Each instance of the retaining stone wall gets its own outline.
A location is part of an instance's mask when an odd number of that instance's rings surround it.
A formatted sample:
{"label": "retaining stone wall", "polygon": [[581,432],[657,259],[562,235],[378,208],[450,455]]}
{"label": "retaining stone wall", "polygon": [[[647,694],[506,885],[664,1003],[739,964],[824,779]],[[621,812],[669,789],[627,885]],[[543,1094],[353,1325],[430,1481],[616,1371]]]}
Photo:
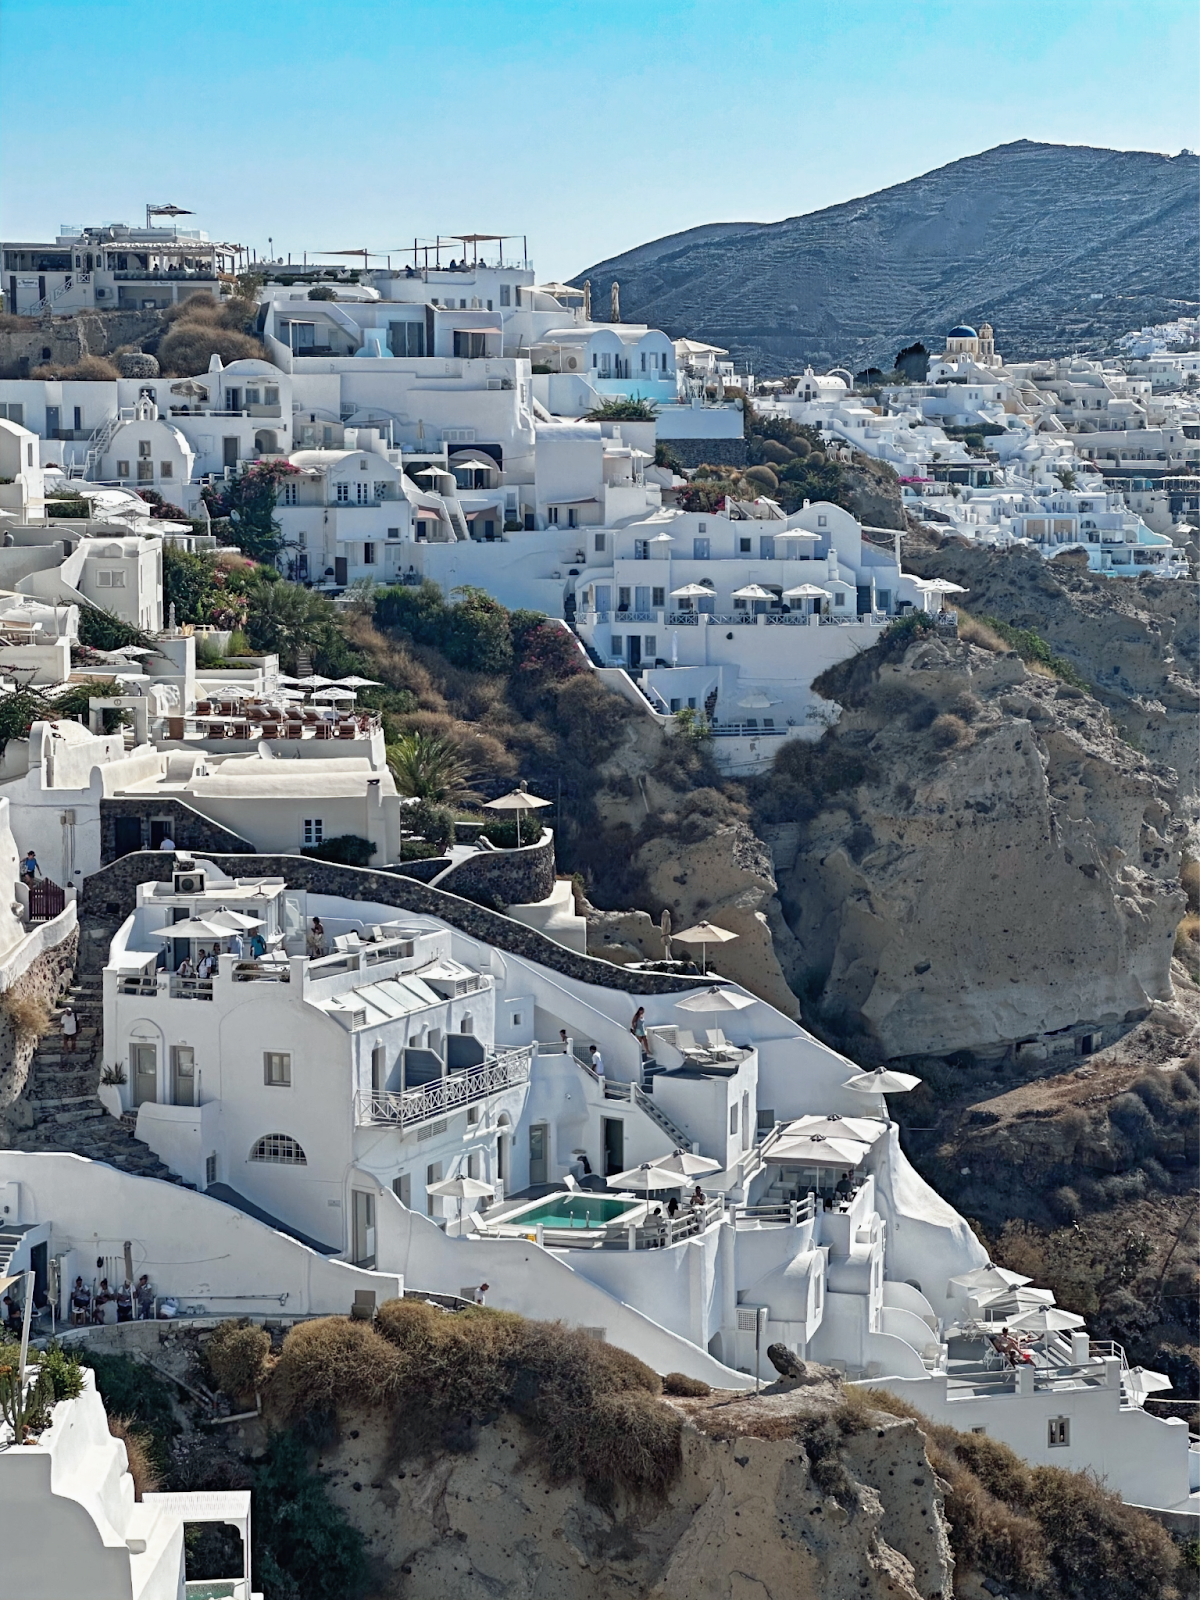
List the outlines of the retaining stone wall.
{"label": "retaining stone wall", "polygon": [[10,1007],[14,1001],[38,1003],[51,1010],[68,984],[75,966],[79,932],[76,926],[60,943],[42,952],[5,992],[0,1007],[0,1111],[8,1109],[19,1099],[25,1087],[30,1066],[38,1046],[38,1034],[16,1025]]}
{"label": "retaining stone wall", "polygon": [[668,439],[659,441],[687,468],[694,468],[703,464],[724,465],[744,468],[747,464],[747,447],[745,438],[725,439]]}
{"label": "retaining stone wall", "polygon": [[547,829],[541,841],[535,845],[504,851],[481,851],[476,855],[448,868],[435,882],[440,890],[499,910],[509,905],[534,903],[546,899],[552,891],[556,875],[553,834]]}
{"label": "retaining stone wall", "polygon": [[254,845],[223,826],[214,822],[177,798],[163,797],[101,799],[100,809],[102,861],[107,864],[118,859],[116,843],[116,818],[133,816],[141,821],[141,848],[148,849],[150,845],[150,820],[169,816],[173,823],[172,837],[179,850],[207,855],[215,851],[235,852],[239,854],[255,853]]}
{"label": "retaining stone wall", "polygon": [[[283,877],[291,887],[309,892],[388,905],[398,910],[438,917],[449,925],[500,950],[531,960],[572,979],[636,995],[679,993],[696,989],[696,980],[658,973],[637,972],[567,950],[543,934],[489,909],[397,873],[343,866],[289,855],[234,855],[217,853],[207,857],[230,877]],[[125,856],[87,877],[80,898],[81,918],[122,919],[133,911],[139,882],[170,882],[176,860],[172,854],[146,851]]]}

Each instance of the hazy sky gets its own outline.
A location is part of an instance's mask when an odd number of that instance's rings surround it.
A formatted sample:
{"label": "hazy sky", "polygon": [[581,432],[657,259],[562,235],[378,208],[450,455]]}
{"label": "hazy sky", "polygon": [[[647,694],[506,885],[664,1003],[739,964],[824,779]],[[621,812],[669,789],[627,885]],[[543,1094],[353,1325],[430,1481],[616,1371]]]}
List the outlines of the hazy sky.
{"label": "hazy sky", "polygon": [[715,220],[775,220],[870,192],[968,154],[1018,138],[1169,152],[1196,145],[1200,9],[1193,0],[624,0],[128,0],[5,0],[0,57],[0,228],[6,237],[51,238],[59,224],[142,219],[147,200],[189,206],[209,234],[282,254],[360,247],[396,253],[414,238],[471,231],[525,233],[540,277],[556,279],[651,238]]}

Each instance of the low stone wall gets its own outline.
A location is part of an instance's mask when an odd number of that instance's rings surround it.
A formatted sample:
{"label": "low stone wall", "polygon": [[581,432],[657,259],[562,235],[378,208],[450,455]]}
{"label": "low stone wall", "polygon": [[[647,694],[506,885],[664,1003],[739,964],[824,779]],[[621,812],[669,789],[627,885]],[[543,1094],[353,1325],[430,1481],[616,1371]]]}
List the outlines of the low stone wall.
{"label": "low stone wall", "polygon": [[[283,877],[291,887],[313,893],[387,905],[401,911],[433,916],[499,950],[518,955],[578,981],[638,995],[678,993],[696,989],[695,980],[657,973],[634,972],[566,949],[547,936],[487,908],[398,873],[343,866],[290,855],[235,855],[214,853],[206,857],[230,877]],[[175,857],[161,852],[142,852],[122,857],[87,878],[79,901],[82,918],[123,919],[133,911],[138,883],[171,881]]]}
{"label": "low stone wall", "polygon": [[476,855],[449,867],[432,881],[442,891],[500,910],[512,904],[529,904],[544,900],[552,891],[556,874],[553,833],[547,830],[536,845],[503,851],[481,850]]}
{"label": "low stone wall", "polygon": [[24,1091],[32,1061],[38,1047],[39,1033],[28,1024],[40,1011],[49,1012],[69,982],[75,966],[79,932],[75,923],[63,939],[43,951],[5,988],[0,1000],[0,1114],[12,1107]]}
{"label": "low stone wall", "polygon": [[437,856],[421,859],[416,859],[394,865],[392,869],[400,875],[425,883],[430,883],[453,864],[451,858],[444,856]]}
{"label": "low stone wall", "polygon": [[204,854],[220,851],[243,854],[256,852],[253,844],[211,820],[177,798],[164,796],[152,796],[145,798],[116,798],[100,800],[101,845],[102,861],[108,863],[118,859],[116,822],[118,818],[136,818],[141,823],[141,849],[150,848],[150,819],[171,818],[172,837],[179,850]]}

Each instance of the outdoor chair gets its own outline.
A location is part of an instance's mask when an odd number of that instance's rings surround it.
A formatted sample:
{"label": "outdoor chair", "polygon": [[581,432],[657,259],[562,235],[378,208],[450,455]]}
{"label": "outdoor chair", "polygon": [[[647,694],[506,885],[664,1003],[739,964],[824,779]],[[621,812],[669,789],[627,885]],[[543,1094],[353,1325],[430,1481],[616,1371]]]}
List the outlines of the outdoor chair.
{"label": "outdoor chair", "polygon": [[233,737],[239,740],[248,740],[250,736],[249,724],[244,721],[239,721],[234,724]]}
{"label": "outdoor chair", "polygon": [[337,737],[340,739],[352,739],[356,737],[358,730],[356,724],[352,722],[342,722],[337,727]]}
{"label": "outdoor chair", "polygon": [[303,728],[301,723],[297,722],[289,722],[286,726],[286,738],[290,740],[302,738]]}
{"label": "outdoor chair", "polygon": [[212,739],[224,739],[226,735],[226,728],[224,722],[214,722],[207,728],[207,736]]}
{"label": "outdoor chair", "polygon": [[732,1048],[720,1028],[705,1030],[705,1036],[710,1047],[715,1050],[724,1050]]}
{"label": "outdoor chair", "polygon": [[332,730],[329,724],[324,722],[317,722],[314,727],[314,735],[319,740],[328,740],[331,736]]}
{"label": "outdoor chair", "polygon": [[266,720],[261,727],[262,736],[267,739],[277,739],[279,736],[279,723]]}
{"label": "outdoor chair", "polygon": [[200,717],[208,715],[212,711],[212,706],[210,700],[197,700],[195,707],[195,714]]}

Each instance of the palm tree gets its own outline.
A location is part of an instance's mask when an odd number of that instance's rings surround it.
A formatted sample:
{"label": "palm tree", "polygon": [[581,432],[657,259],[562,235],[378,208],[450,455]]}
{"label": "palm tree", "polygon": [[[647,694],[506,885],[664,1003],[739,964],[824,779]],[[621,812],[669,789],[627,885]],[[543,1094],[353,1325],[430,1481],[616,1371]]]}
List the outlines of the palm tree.
{"label": "palm tree", "polygon": [[472,797],[468,785],[470,772],[458,743],[445,736],[428,734],[418,730],[406,733],[388,749],[388,761],[400,794],[439,803],[465,800]]}
{"label": "palm tree", "polygon": [[335,625],[332,605],[324,597],[301,586],[280,580],[273,582],[260,580],[250,588],[246,628],[248,638],[254,650],[278,654],[286,670],[294,670],[298,653],[311,654],[322,645]]}

